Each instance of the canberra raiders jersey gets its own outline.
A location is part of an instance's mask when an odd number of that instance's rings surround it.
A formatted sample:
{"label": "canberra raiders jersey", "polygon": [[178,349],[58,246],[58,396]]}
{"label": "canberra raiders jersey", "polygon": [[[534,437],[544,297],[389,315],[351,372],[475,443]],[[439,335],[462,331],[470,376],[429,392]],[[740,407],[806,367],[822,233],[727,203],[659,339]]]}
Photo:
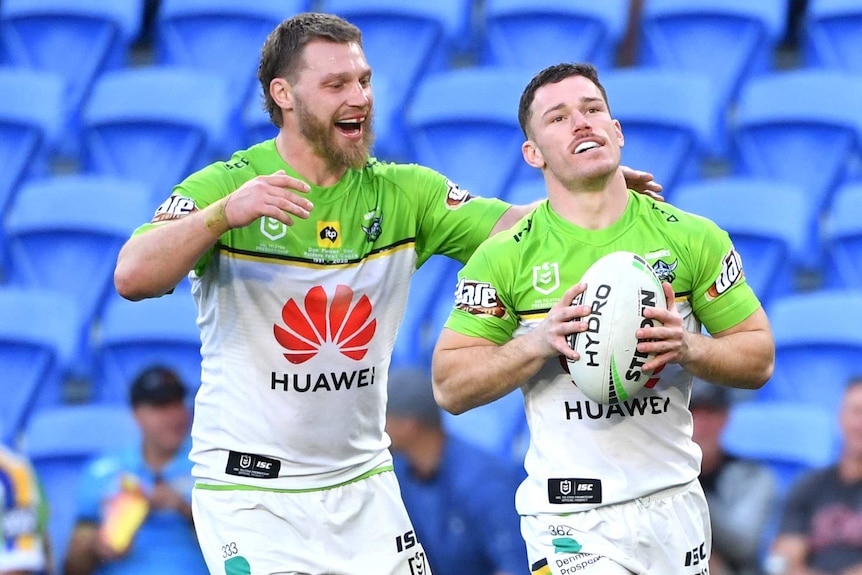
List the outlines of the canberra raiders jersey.
{"label": "canberra raiders jersey", "polygon": [[[622,218],[603,230],[577,228],[554,213],[546,201],[511,230],[494,236],[481,246],[460,273],[456,296],[456,307],[445,326],[461,333],[502,344],[536,326],[569,287],[577,283],[590,264],[608,253],[623,250],[643,255],[662,280],[671,282],[687,330],[699,333],[703,324],[712,334],[733,327],[759,308],[759,302],[745,281],[741,261],[727,234],[710,221],[630,191],[628,204]],[[677,364],[668,364],[641,391],[617,405],[604,405],[589,400],[576,386],[561,363],[555,358],[538,376],[521,386],[532,439],[524,462],[528,476],[517,492],[516,503],[520,514],[566,513],[629,500],[696,479],[700,470],[700,450],[692,440],[692,421],[688,407],[692,377]]]}
{"label": "canberra raiders jersey", "polygon": [[[443,254],[464,262],[489,233],[508,205],[498,200],[474,198],[441,175],[422,166],[389,164],[372,160],[362,169],[351,169],[331,188],[314,187],[305,196],[315,205],[308,219],[295,218],[292,227],[267,217],[226,233],[190,274],[202,341],[202,382],[195,400],[192,458],[197,479],[277,489],[311,489],[331,486],[356,478],[391,461],[384,432],[387,372],[396,334],[404,312],[411,274],[433,254]],[[223,198],[257,175],[268,175],[282,169],[295,178],[300,176],[282,160],[272,139],[235,154],[230,161],[211,165],[188,177],[158,209],[152,223],[142,226],[136,234],[169,219],[179,218]]]}

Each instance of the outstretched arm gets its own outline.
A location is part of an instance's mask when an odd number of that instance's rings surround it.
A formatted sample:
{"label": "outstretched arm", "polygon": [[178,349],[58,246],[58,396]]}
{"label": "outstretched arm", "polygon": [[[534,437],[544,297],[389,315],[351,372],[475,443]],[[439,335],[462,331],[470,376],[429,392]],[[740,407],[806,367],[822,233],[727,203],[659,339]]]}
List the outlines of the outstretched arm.
{"label": "outstretched arm", "polygon": [[161,296],[175,287],[224,233],[233,228],[246,226],[262,216],[271,217],[292,226],[292,216],[306,218],[313,205],[295,192],[307,192],[309,185],[280,171],[270,175],[255,177],[226,197],[202,209],[179,219],[170,221],[129,239],[120,251],[114,274],[115,285],[119,294],[131,301]]}

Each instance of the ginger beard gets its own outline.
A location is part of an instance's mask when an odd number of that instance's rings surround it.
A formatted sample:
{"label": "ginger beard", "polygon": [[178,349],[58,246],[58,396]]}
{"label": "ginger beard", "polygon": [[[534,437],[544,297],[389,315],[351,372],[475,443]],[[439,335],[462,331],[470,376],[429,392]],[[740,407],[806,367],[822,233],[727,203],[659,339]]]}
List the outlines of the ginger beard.
{"label": "ginger beard", "polygon": [[327,160],[332,167],[341,166],[358,169],[362,168],[367,162],[374,139],[372,124],[372,110],[367,111],[365,120],[361,124],[362,136],[360,140],[352,141],[346,139],[342,142],[337,129],[332,123],[321,120],[315,116],[301,98],[295,96],[294,103],[294,108],[297,125],[301,134],[309,143],[317,154]]}

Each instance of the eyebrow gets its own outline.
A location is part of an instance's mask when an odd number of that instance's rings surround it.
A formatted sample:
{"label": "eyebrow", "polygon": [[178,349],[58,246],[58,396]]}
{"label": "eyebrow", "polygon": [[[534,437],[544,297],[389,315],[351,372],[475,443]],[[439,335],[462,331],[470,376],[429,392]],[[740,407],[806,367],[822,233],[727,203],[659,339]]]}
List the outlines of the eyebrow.
{"label": "eyebrow", "polygon": [[[566,107],[566,103],[561,102],[548,109],[542,114],[542,118],[553,112],[558,111]],[[602,98],[591,96],[585,96],[580,98],[580,103],[582,104],[598,102],[602,102]]]}

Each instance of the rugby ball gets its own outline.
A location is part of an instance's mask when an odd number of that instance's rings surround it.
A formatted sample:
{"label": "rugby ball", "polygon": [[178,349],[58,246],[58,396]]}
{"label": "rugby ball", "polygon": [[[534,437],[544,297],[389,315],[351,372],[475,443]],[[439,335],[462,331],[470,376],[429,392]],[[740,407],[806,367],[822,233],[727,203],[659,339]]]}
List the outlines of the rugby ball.
{"label": "rugby ball", "polygon": [[581,320],[587,322],[587,331],[567,336],[568,345],[580,354],[580,359],[573,361],[567,358],[568,371],[574,383],[589,399],[604,404],[616,404],[624,401],[648,385],[652,387],[657,382],[656,374],[643,371],[642,366],[656,355],[637,352],[638,340],[635,335],[638,328],[660,325],[656,320],[644,317],[643,310],[647,307],[666,307],[666,299],[659,279],[645,259],[633,252],[617,251],[602,257],[588,268],[580,280],[587,284],[586,291],[573,300],[572,305],[590,305],[591,312]]}

